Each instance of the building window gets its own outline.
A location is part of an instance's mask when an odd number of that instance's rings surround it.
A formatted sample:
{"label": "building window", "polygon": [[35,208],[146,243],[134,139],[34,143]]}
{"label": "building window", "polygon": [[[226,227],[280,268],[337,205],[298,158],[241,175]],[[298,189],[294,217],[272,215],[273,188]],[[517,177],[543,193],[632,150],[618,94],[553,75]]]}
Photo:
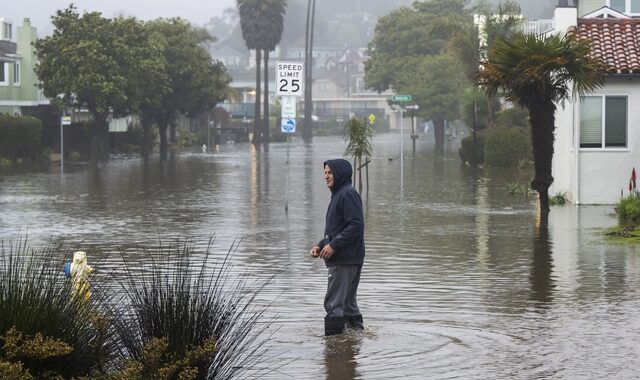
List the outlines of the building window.
{"label": "building window", "polygon": [[2,38],[6,40],[12,40],[12,24],[8,23],[2,23],[3,28],[2,33]]}
{"label": "building window", "polygon": [[0,85],[7,85],[8,83],[8,68],[9,64],[6,62],[0,62]]}
{"label": "building window", "polygon": [[627,133],[628,109],[627,105],[628,101],[626,96],[585,96],[581,98],[580,113],[580,148],[622,148],[627,147]]}
{"label": "building window", "polygon": [[613,9],[620,12],[628,14],[640,14],[640,0],[608,0],[608,6]]}
{"label": "building window", "polygon": [[19,85],[20,83],[20,64],[19,62],[15,62],[13,66],[13,82],[15,85]]}

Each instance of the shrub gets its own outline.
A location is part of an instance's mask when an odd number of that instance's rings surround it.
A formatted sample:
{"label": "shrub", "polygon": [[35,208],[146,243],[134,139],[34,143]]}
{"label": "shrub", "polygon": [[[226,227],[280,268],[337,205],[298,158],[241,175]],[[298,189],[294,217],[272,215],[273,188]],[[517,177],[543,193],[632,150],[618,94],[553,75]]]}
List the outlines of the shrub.
{"label": "shrub", "polygon": [[485,133],[484,155],[486,164],[495,167],[516,167],[522,159],[527,159],[531,157],[532,153],[529,133],[525,129],[519,128],[488,128]]}
{"label": "shrub", "polygon": [[549,198],[549,205],[554,206],[561,206],[566,204],[569,203],[568,197],[566,192],[562,193],[558,193],[554,195]]}
{"label": "shrub", "polygon": [[42,125],[41,121],[33,117],[27,116],[12,116],[0,114],[0,145],[0,156],[3,156],[15,162],[17,159],[26,159],[36,163],[42,149]]}
{"label": "shrub", "polygon": [[636,226],[640,224],[640,195],[632,194],[628,196],[621,199],[617,204],[615,208],[618,217],[618,221],[620,226]]}
{"label": "shrub", "polygon": [[529,130],[530,126],[529,119],[529,114],[527,110],[516,106],[504,109],[496,113],[496,126],[499,127],[509,128],[514,127],[524,127]]}
{"label": "shrub", "polygon": [[[21,238],[14,242],[6,243],[2,241],[0,249],[0,332],[3,342],[1,353],[5,369],[16,369],[15,364],[20,363],[25,371],[38,378],[47,373],[67,378],[87,375],[100,366],[96,348],[96,331],[91,322],[91,315],[98,309],[99,301],[97,297],[92,297],[88,303],[79,303],[73,300],[71,282],[64,277],[62,270],[63,264],[62,253],[69,257],[69,252],[65,252],[60,246],[47,245],[39,250],[28,249],[26,238]],[[62,349],[66,344],[73,350],[65,354]]]}
{"label": "shrub", "polygon": [[484,155],[484,151],[485,139],[483,133],[477,133],[476,138],[475,153],[474,151],[473,136],[467,136],[461,140],[461,147],[459,150],[459,156],[463,162],[473,166],[484,164],[485,160]]}
{"label": "shrub", "polygon": [[247,284],[245,276],[232,274],[229,259],[238,245],[234,243],[225,256],[211,263],[213,240],[210,241],[205,252],[196,253],[189,242],[179,242],[166,246],[161,243],[155,252],[139,247],[133,253],[121,252],[124,259],[124,280],[120,297],[111,301],[114,330],[121,344],[122,354],[124,358],[140,363],[147,361],[145,351],[156,338],[162,340],[167,347],[161,349],[165,364],[188,357],[190,350],[207,348],[208,342],[215,342],[215,352],[209,356],[205,355],[199,360],[191,363],[198,379],[211,378],[245,378],[266,351],[266,338],[263,333],[269,324],[257,324],[265,309],[254,304],[254,298],[265,284]]}

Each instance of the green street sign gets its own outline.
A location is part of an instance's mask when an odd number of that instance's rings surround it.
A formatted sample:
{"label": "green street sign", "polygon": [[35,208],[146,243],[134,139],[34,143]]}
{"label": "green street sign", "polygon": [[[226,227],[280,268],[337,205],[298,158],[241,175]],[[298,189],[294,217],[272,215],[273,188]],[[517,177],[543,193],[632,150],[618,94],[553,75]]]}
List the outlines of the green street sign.
{"label": "green street sign", "polygon": [[392,101],[399,102],[407,102],[412,101],[412,96],[410,95],[393,95],[391,98]]}

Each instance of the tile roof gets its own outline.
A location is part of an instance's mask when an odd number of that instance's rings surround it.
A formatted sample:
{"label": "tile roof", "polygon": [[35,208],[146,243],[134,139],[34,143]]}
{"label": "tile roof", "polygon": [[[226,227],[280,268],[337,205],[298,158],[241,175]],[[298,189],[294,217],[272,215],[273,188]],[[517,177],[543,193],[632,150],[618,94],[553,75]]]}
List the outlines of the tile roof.
{"label": "tile roof", "polygon": [[591,41],[591,55],[600,59],[605,63],[607,74],[640,74],[640,19],[636,18],[627,19],[601,18],[578,18],[577,27],[572,27],[568,30],[568,34],[576,34],[580,40],[587,39]]}

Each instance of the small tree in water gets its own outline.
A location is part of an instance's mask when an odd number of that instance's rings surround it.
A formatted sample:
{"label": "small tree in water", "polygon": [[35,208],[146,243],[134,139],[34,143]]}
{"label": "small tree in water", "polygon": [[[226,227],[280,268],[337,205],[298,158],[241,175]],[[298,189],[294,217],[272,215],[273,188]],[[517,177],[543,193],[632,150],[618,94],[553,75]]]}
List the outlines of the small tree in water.
{"label": "small tree in water", "polygon": [[[362,120],[355,118],[351,118],[346,124],[344,134],[345,139],[348,143],[347,147],[345,151],[345,155],[353,158],[354,174],[354,183],[355,181],[355,171],[358,171],[358,189],[360,193],[362,190],[362,159],[364,156],[366,160],[365,165],[367,165],[372,155],[372,149],[371,140],[373,136],[373,132],[369,124]],[[368,182],[368,174],[367,176],[367,184]]]}

